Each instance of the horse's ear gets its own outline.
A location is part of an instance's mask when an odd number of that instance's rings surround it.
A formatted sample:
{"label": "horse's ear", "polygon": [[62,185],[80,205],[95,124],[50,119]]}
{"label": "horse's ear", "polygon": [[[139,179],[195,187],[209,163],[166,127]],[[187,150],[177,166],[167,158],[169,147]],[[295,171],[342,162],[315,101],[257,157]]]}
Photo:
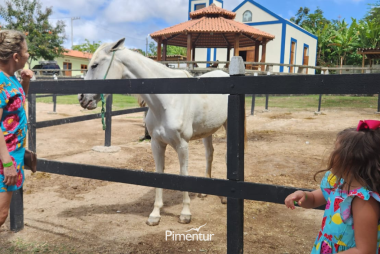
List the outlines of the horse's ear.
{"label": "horse's ear", "polygon": [[111,52],[117,50],[124,48],[124,44],[125,38],[123,38],[121,39],[115,43],[111,44],[111,48],[110,50]]}

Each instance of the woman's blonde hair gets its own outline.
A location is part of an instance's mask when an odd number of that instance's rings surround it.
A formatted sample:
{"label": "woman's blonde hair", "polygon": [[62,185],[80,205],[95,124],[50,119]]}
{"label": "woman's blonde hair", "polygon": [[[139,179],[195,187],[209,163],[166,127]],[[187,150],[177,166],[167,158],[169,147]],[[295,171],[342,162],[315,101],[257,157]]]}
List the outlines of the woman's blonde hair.
{"label": "woman's blonde hair", "polygon": [[18,31],[14,30],[0,30],[0,61],[2,62],[6,62],[11,58],[14,53],[20,53],[23,46],[23,43],[26,39],[25,35],[22,33]]}

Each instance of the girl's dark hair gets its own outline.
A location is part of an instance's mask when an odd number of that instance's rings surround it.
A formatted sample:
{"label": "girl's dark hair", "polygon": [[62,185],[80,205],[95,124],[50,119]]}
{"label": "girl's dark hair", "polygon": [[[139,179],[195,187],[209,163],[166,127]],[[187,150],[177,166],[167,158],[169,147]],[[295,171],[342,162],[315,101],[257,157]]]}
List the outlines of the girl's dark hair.
{"label": "girl's dark hair", "polygon": [[14,53],[20,53],[22,49],[23,45],[23,43],[26,39],[25,35],[22,33],[18,31],[14,30],[1,30],[0,33],[0,61],[2,62],[6,62],[11,58]]}
{"label": "girl's dark hair", "polygon": [[370,188],[369,190],[379,193],[380,191],[380,129],[373,130],[369,129],[358,131],[353,128],[346,129],[338,133],[336,140],[335,147],[329,158],[327,169],[319,171],[315,174],[314,179],[318,173],[325,172],[329,170],[338,178],[336,183],[340,183],[341,179],[344,179],[344,183],[341,187],[348,186],[347,190],[349,190],[353,180],[357,181],[364,187]]}

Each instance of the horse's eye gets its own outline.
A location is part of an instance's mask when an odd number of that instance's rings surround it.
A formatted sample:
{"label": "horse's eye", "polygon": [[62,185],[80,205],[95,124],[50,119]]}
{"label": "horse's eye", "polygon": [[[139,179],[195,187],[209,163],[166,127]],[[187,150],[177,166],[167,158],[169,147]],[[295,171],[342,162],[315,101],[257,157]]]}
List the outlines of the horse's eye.
{"label": "horse's eye", "polygon": [[93,69],[95,69],[98,65],[99,64],[94,64],[90,67]]}

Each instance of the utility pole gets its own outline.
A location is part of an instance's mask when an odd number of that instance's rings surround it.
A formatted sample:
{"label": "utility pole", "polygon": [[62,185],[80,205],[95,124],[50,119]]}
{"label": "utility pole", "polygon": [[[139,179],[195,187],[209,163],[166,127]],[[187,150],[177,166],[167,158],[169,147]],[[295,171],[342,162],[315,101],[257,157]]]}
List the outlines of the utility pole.
{"label": "utility pole", "polygon": [[73,20],[78,20],[81,18],[79,17],[71,17],[71,49],[73,46]]}

